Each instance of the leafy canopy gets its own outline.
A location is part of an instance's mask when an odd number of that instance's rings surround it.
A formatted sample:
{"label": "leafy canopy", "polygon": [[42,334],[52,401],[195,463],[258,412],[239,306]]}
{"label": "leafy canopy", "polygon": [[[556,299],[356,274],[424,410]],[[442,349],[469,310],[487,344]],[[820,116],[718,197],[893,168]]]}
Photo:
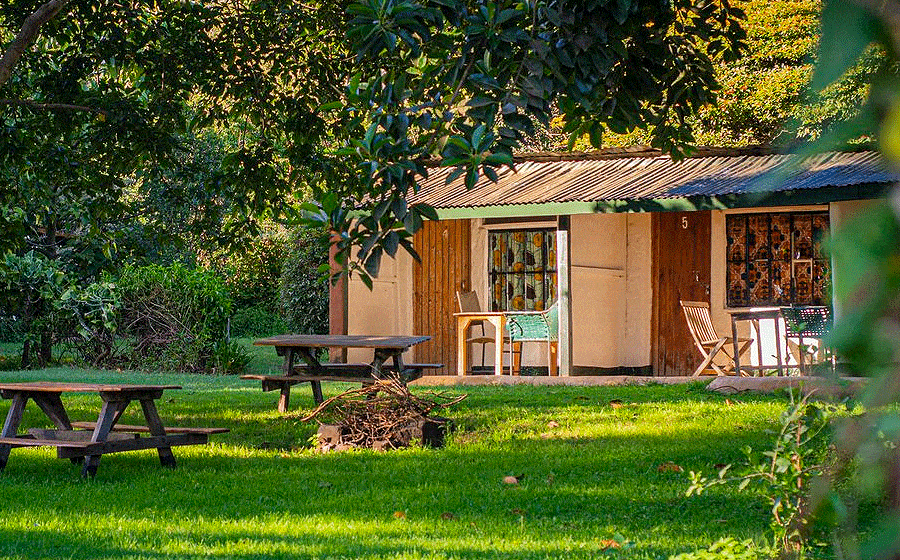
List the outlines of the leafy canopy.
{"label": "leafy canopy", "polygon": [[470,187],[482,173],[492,179],[498,166],[511,164],[511,153],[559,108],[565,132],[574,139],[586,134],[598,145],[604,129],[620,132],[651,126],[653,144],[677,154],[693,140],[687,118],[714,99],[714,61],[736,59],[742,44],[741,11],[724,0],[496,0],[364,0],[360,2],[214,1],[201,4],[167,0],[51,0],[35,13],[33,1],[13,0],[0,6],[0,33],[9,53],[21,46],[22,32],[43,8],[55,9],[34,32],[6,81],[0,59],[0,121],[9,133],[1,140],[0,235],[11,241],[13,224],[21,223],[19,189],[77,189],[81,200],[109,197],[119,202],[125,185],[138,190],[179,151],[179,132],[228,124],[240,131],[208,184],[238,194],[231,209],[249,225],[260,213],[290,214],[295,194],[309,187],[320,204],[311,207],[311,220],[337,233],[340,260],[366,275],[376,275],[382,254],[394,255],[401,246],[412,251],[410,237],[434,211],[404,203],[432,157],[456,169]]}
{"label": "leafy canopy", "polygon": [[[365,273],[376,275],[382,253],[393,256],[401,245],[412,252],[410,237],[434,211],[405,204],[407,194],[416,190],[417,178],[427,175],[426,163],[436,157],[442,165],[455,167],[451,180],[463,175],[466,187],[473,186],[481,174],[495,179],[497,166],[512,164],[512,152],[535,132],[537,124],[547,124],[556,107],[572,140],[586,134],[599,146],[604,128],[621,132],[653,125],[653,145],[678,153],[693,140],[686,119],[711,100],[716,87],[713,60],[734,60],[742,46],[741,11],[723,0],[604,0],[582,1],[555,0],[472,2],[457,0],[366,0],[349,5],[348,37],[360,69],[351,76],[344,97],[326,106],[349,132],[349,144],[337,152],[353,162],[361,183],[356,190],[321,193],[317,219],[341,234],[339,256],[346,261],[354,245]],[[353,204],[366,206],[361,216],[353,214]]]}

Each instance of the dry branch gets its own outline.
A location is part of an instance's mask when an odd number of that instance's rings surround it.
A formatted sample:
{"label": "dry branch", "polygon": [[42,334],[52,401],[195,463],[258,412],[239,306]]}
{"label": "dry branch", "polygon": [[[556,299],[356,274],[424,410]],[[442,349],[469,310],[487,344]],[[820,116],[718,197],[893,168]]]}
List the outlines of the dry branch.
{"label": "dry branch", "polygon": [[339,425],[342,429],[342,442],[351,446],[362,447],[374,447],[378,444],[390,447],[398,447],[409,443],[408,431],[411,427],[427,421],[434,421],[429,416],[431,412],[452,406],[463,400],[467,395],[452,397],[439,393],[429,393],[426,397],[416,396],[395,376],[358,389],[349,390],[325,401],[301,421],[326,419],[328,423]]}

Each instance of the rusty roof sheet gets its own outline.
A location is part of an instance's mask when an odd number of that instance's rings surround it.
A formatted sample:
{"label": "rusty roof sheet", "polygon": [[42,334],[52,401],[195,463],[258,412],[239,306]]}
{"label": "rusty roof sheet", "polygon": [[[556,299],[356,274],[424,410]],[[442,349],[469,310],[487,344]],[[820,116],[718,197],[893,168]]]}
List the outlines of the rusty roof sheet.
{"label": "rusty roof sheet", "polygon": [[473,189],[466,191],[462,178],[446,184],[451,168],[433,168],[427,179],[420,181],[420,191],[411,198],[411,202],[425,202],[436,208],[458,208],[550,203],[649,200],[743,194],[764,190],[781,191],[898,182],[900,175],[890,170],[877,152],[829,152],[806,158],[783,154],[707,155],[687,158],[678,163],[665,156],[623,154],[613,158],[595,158],[583,154],[579,157],[552,159],[546,157],[517,159],[515,170],[505,167],[498,170],[499,181],[495,184],[483,176]]}

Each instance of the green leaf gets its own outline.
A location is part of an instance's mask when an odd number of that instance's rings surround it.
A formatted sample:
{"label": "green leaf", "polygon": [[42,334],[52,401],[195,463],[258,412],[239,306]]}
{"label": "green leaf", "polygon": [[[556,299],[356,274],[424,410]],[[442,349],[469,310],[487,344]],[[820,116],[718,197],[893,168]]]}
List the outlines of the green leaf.
{"label": "green leaf", "polygon": [[866,9],[856,2],[847,0],[830,0],[825,3],[822,12],[822,27],[816,66],[810,86],[814,91],[820,91],[846,73],[849,68],[854,65],[868,45],[878,38],[879,23]]}

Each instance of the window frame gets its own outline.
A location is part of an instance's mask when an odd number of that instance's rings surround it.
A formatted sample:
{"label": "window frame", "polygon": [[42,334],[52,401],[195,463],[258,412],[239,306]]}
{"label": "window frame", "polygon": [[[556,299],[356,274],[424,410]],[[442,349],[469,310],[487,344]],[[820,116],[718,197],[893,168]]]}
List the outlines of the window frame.
{"label": "window frame", "polygon": [[[493,267],[493,258],[492,237],[505,234],[524,233],[529,236],[539,232],[545,235],[544,247],[556,251],[556,235],[558,228],[555,222],[542,221],[497,223],[482,226],[486,229],[486,245],[487,257],[486,262],[487,290],[487,308],[492,312],[521,311],[515,309],[498,309],[495,305],[496,301],[494,297],[495,275],[502,274],[508,276],[540,273],[546,276],[542,282],[545,294],[552,294],[552,298],[544,297],[544,308],[548,307],[550,301],[555,301],[557,294],[558,272],[556,260],[550,261],[549,256],[549,250],[542,251],[542,268],[536,268],[522,271],[494,272]],[[557,280],[553,282],[549,282],[548,275],[554,276]],[[528,307],[526,299],[526,306],[522,311],[532,311]],[[508,296],[505,300],[508,307],[511,300]]]}
{"label": "window frame", "polygon": [[[832,271],[830,259],[815,249],[820,247],[821,239],[816,237],[817,233],[823,236],[830,233],[832,218],[828,207],[804,207],[804,208],[773,210],[747,210],[726,212],[724,218],[724,296],[726,309],[743,309],[757,307],[771,307],[797,305],[831,305],[831,301],[827,298],[827,291],[816,287],[817,279],[822,278],[826,286],[831,280]],[[766,232],[768,237],[765,244],[769,252],[765,259],[753,259],[751,254],[750,233],[750,218],[767,216]],[[774,253],[777,248],[772,246],[773,216],[787,216],[789,221],[788,232],[790,247],[790,260],[776,258]],[[749,281],[753,262],[767,262],[767,290],[768,298],[764,300],[752,301],[752,285]],[[811,217],[809,257],[798,258],[794,233],[796,231],[795,218],[806,216]],[[732,260],[731,228],[731,220],[744,218],[744,244],[742,261]],[[788,265],[790,276],[790,294],[785,298],[777,298],[774,288],[776,280],[773,263],[780,263]],[[797,266],[808,262],[810,289],[810,297],[808,301],[799,301],[797,294]],[[739,300],[732,299],[732,287],[733,265],[743,265],[743,297]],[[825,227],[817,230],[815,226],[815,216],[826,219]]]}

